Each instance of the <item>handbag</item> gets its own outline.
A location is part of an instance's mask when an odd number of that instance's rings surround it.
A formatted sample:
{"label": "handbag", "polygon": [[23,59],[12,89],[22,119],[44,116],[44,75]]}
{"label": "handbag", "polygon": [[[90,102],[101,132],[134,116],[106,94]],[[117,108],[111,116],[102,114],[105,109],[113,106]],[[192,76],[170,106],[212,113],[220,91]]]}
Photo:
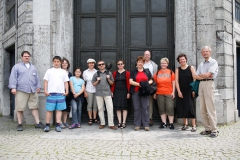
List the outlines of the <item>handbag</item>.
{"label": "handbag", "polygon": [[155,81],[153,81],[153,82],[150,86],[150,95],[151,95],[155,94],[157,90],[157,86]]}

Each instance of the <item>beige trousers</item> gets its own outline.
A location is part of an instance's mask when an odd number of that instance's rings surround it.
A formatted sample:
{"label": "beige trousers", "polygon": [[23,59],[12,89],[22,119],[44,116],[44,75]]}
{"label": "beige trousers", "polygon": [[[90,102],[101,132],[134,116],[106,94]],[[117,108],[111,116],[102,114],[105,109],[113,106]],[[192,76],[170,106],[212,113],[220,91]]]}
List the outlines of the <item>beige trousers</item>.
{"label": "beige trousers", "polygon": [[214,81],[201,81],[199,85],[199,90],[198,92],[200,100],[200,108],[202,119],[203,125],[205,129],[205,130],[215,132],[217,131],[217,120],[216,109],[214,103]]}
{"label": "beige trousers", "polygon": [[101,125],[105,125],[104,109],[104,100],[105,102],[107,111],[108,119],[108,126],[114,126],[113,115],[113,104],[111,96],[96,96],[96,99],[98,108],[98,112],[100,119],[100,123]]}

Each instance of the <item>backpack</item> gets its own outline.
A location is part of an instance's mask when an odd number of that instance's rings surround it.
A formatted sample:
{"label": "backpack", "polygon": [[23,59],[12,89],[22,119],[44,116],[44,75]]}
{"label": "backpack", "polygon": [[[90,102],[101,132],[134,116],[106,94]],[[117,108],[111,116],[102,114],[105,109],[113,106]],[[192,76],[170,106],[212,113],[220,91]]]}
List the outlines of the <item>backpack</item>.
{"label": "backpack", "polygon": [[[97,73],[97,77],[100,77],[100,71],[98,69]],[[106,75],[109,75],[109,71],[107,69],[106,71]],[[106,81],[109,83],[108,80]],[[110,85],[111,84],[109,84],[109,85]]]}

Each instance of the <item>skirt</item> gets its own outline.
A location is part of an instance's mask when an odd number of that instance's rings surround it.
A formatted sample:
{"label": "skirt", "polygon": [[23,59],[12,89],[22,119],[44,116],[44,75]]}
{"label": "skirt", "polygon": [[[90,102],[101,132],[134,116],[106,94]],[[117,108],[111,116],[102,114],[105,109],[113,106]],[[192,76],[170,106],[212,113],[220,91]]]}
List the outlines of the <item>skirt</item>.
{"label": "skirt", "polygon": [[127,104],[127,92],[128,94],[127,90],[119,90],[115,89],[114,94],[113,101],[113,105],[115,110],[126,110],[128,109]]}

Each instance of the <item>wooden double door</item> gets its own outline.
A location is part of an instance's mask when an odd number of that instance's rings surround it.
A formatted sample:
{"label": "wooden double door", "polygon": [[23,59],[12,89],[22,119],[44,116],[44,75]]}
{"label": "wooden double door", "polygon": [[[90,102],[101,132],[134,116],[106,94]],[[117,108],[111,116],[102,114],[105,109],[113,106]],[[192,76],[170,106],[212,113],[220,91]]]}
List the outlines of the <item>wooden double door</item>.
{"label": "wooden double door", "polygon": [[103,60],[112,67],[108,70],[113,71],[117,69],[116,62],[119,58],[125,60],[125,69],[132,70],[135,66],[136,57],[143,54],[145,50],[150,50],[152,55],[151,58],[158,65],[161,58],[166,57],[170,60],[169,68],[174,68],[174,22],[173,18],[174,0],[74,0],[74,66],[80,66],[84,70],[88,67],[86,62],[88,58],[94,58],[96,61]]}

